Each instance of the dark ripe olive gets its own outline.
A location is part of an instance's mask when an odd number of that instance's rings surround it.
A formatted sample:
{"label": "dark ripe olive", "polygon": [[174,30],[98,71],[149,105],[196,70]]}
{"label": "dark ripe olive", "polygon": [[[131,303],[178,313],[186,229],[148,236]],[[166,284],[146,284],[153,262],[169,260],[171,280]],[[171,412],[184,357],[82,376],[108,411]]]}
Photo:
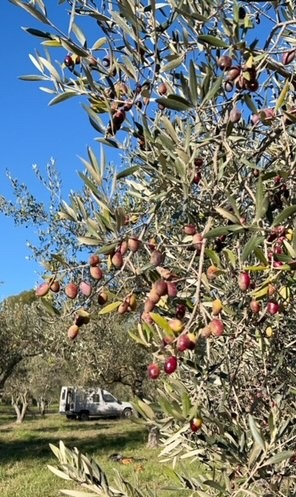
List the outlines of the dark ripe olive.
{"label": "dark ripe olive", "polygon": [[246,83],[247,79],[246,81],[241,74],[237,79],[236,77],[235,83],[236,87],[238,90],[242,90],[246,89]]}
{"label": "dark ripe olive", "polygon": [[252,92],[254,92],[258,90],[259,86],[259,84],[257,80],[253,81],[246,81],[245,85],[248,90]]}
{"label": "dark ripe olive", "polygon": [[102,61],[102,65],[105,67],[109,67],[110,65],[110,58],[107,56],[103,58]]}
{"label": "dark ripe olive", "polygon": [[220,57],[219,58],[217,62],[218,66],[221,70],[227,70],[231,68],[232,62],[232,58],[229,56],[225,55]]}
{"label": "dark ripe olive", "polygon": [[240,67],[232,66],[229,70],[227,74],[227,81],[233,81],[239,76],[241,72],[241,68]]}
{"label": "dark ripe olive", "polygon": [[70,67],[74,65],[74,62],[71,56],[72,55],[67,55],[64,60],[64,64],[68,67]]}
{"label": "dark ripe olive", "polygon": [[113,116],[113,123],[118,124],[122,124],[125,118],[125,111],[123,110],[118,110]]}
{"label": "dark ripe olive", "polygon": [[125,111],[128,111],[132,109],[133,103],[128,101],[123,105],[122,109]]}
{"label": "dark ripe olive", "polygon": [[231,92],[233,89],[233,83],[230,81],[226,81],[224,84],[224,88],[226,92]]}
{"label": "dark ripe olive", "polygon": [[256,79],[257,73],[256,69],[253,65],[253,67],[247,67],[246,65],[242,67],[244,77],[249,81],[253,81]]}
{"label": "dark ripe olive", "polygon": [[161,83],[158,88],[158,93],[161,95],[166,95],[168,91],[168,87],[167,87],[166,83]]}
{"label": "dark ripe olive", "polygon": [[245,11],[244,7],[240,6],[239,8],[238,15],[239,19],[244,19],[246,15],[246,9]]}
{"label": "dark ripe olive", "polygon": [[296,54],[296,50],[293,50],[289,52],[285,52],[283,55],[282,62],[284,65],[287,65],[291,63],[295,58]]}

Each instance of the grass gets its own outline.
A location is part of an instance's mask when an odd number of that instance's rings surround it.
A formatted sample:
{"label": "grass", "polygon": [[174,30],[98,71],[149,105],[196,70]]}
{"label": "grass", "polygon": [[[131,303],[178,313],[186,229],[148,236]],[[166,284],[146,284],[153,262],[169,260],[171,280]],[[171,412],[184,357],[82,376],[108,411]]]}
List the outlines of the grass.
{"label": "grass", "polygon": [[[43,419],[37,414],[31,413],[21,425],[16,425],[13,410],[6,406],[0,405],[0,497],[51,497],[59,495],[59,488],[79,488],[74,484],[60,479],[51,473],[47,468],[48,464],[55,465],[56,461],[49,447],[50,442],[56,446],[61,439],[69,448],[76,447],[83,452],[94,457],[106,473],[111,484],[117,470],[131,482],[136,480],[141,489],[148,488],[155,491],[155,495],[163,497],[177,497],[177,492],[161,490],[168,482],[157,459],[158,449],[146,449],[147,432],[145,428],[128,420],[100,420],[84,422],[68,420],[55,411],[48,413]],[[133,463],[125,466],[118,463],[110,461],[109,456],[114,453],[119,453],[136,458],[145,459],[140,463]]]}

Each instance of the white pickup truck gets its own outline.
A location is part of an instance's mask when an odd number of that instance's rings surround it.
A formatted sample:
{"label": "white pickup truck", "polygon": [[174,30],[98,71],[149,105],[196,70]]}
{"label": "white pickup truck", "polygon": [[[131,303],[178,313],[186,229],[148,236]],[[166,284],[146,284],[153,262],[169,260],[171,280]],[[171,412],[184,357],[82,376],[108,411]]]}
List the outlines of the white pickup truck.
{"label": "white pickup truck", "polygon": [[113,396],[112,394],[105,390],[100,388],[93,388],[85,389],[69,386],[63,386],[61,389],[59,409],[59,412],[64,415],[69,419],[78,419],[82,421],[88,420],[91,418],[105,418],[128,417],[134,414],[132,403],[122,402]]}

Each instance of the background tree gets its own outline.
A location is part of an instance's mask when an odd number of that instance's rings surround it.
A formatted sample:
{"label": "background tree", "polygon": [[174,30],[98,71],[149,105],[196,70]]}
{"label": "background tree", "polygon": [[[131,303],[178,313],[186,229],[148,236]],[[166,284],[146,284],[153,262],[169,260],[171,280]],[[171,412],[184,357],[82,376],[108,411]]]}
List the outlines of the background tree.
{"label": "background tree", "polygon": [[27,366],[27,383],[29,387],[31,397],[38,407],[40,415],[44,416],[48,407],[53,403],[58,404],[62,385],[71,384],[77,365],[63,357],[57,356],[48,358],[46,357],[37,357],[32,359]]}
{"label": "background tree", "polygon": [[45,324],[47,320],[46,316],[42,317],[40,313],[40,303],[38,303],[34,291],[24,292],[17,296],[10,297],[1,303],[1,322],[0,341],[1,345],[0,368],[0,388],[3,389],[6,381],[13,373],[18,364],[23,360],[41,354],[44,350],[46,340],[52,340],[47,334],[47,327]]}
{"label": "background tree", "polygon": [[[17,422],[23,422],[29,405],[33,399],[38,403],[41,414],[45,414],[45,408],[53,399],[58,403],[61,386],[67,384],[86,386],[99,385],[110,389],[125,397],[142,396],[147,382],[146,374],[147,352],[142,346],[134,346],[132,340],[126,338],[126,327],[132,324],[119,316],[92,321],[81,338],[70,346],[66,335],[60,332],[71,322],[71,315],[62,316],[63,310],[58,302],[54,308],[49,297],[45,307],[36,298],[35,291],[30,291],[7,299],[2,305],[2,318],[1,341],[2,345],[1,366],[2,389],[5,396],[9,397],[17,415]],[[119,385],[127,387],[121,391]],[[74,319],[80,314],[78,309]],[[53,314],[48,314],[49,309]]]}
{"label": "background tree", "polygon": [[[62,343],[66,344],[66,338],[60,336],[57,314],[53,316],[44,312],[45,308],[38,302],[34,290],[23,292],[19,295],[10,297],[1,303],[1,323],[0,340],[1,344],[0,367],[1,390],[10,398],[17,415],[17,422],[22,422],[25,417],[29,404],[35,391],[32,387],[33,379],[37,389],[37,376],[45,382],[45,371],[55,356],[63,356],[63,350]],[[43,364],[43,368],[38,368],[34,379],[35,360]],[[52,376],[51,382],[57,381],[56,375]],[[47,388],[43,385],[45,392]]]}
{"label": "background tree", "polygon": [[[105,304],[101,312],[137,313],[139,322],[134,338],[152,352],[153,360],[148,371],[151,378],[160,381],[159,403],[165,417],[158,422],[165,442],[163,454],[166,458],[186,457],[200,460],[195,478],[175,474],[185,491],[192,489],[195,495],[293,495],[295,491],[295,428],[294,313],[296,244],[295,221],[295,48],[294,1],[242,3],[218,0],[176,3],[172,0],[162,3],[122,0],[112,3],[85,1],[70,2],[69,34],[65,34],[48,19],[44,2],[12,0],[47,26],[45,31],[28,28],[28,32],[42,39],[45,46],[67,50],[56,63],[47,52],[45,57],[36,53],[32,60],[39,73],[23,79],[47,81],[53,96],[51,105],[76,96],[85,97],[88,119],[98,133],[98,142],[120,152],[120,165],[114,173],[112,182],[105,181],[107,163],[103,151],[98,158],[90,147],[82,176],[84,191],[74,193],[69,204],[62,203],[60,216],[65,230],[76,225],[79,245],[93,248],[93,257],[79,267],[58,258],[48,262],[46,282],[36,293],[47,301],[52,281],[58,279],[61,285],[60,300],[67,296],[74,310],[81,276],[95,280],[94,291],[85,298]],[[82,16],[92,19],[101,36],[91,47],[78,24]],[[82,335],[89,317],[80,312],[80,320],[75,319],[70,334],[73,340]],[[150,423],[157,423],[157,417],[150,404],[139,402],[139,409]],[[137,491],[122,482],[121,491],[128,495]],[[61,450],[60,468],[69,472]],[[85,470],[85,484],[93,483],[90,474]],[[109,290],[108,301],[98,296]],[[271,33],[262,41],[262,31]]]}
{"label": "background tree", "polygon": [[4,398],[9,399],[15,411],[16,415],[16,423],[22,423],[26,416],[31,399],[30,390],[28,382],[26,382],[26,377],[27,371],[23,363],[19,363],[14,369],[13,374],[9,378],[5,385]]}
{"label": "background tree", "polygon": [[71,356],[65,357],[61,354],[56,356],[40,355],[23,359],[14,370],[13,373],[7,381],[4,388],[4,397],[10,401],[16,412],[16,423],[22,423],[28,412],[33,413],[31,408],[37,405],[40,415],[44,416],[48,407],[52,403],[58,404],[62,385],[72,384],[78,365],[75,360],[71,360]]}
{"label": "background tree", "polygon": [[37,242],[29,241],[28,245],[31,251],[31,258],[38,261],[46,272],[48,260],[54,264],[53,255],[62,254],[66,254],[67,258],[75,262],[77,252],[79,252],[79,248],[75,242],[77,234],[73,231],[74,227],[68,224],[66,231],[58,220],[58,214],[62,200],[62,181],[57,169],[55,161],[51,159],[46,166],[45,171],[39,169],[36,163],[33,167],[33,171],[38,182],[43,188],[43,195],[41,200],[31,193],[26,184],[22,183],[8,171],[6,175],[11,187],[11,196],[12,200],[0,195],[0,209],[3,214],[12,218],[17,226],[24,225],[28,228],[33,228],[36,235]]}
{"label": "background tree", "polygon": [[[144,347],[139,344],[135,344],[133,340],[127,335],[127,331],[137,326],[133,318],[122,317],[116,314],[98,318],[93,317],[90,323],[85,328],[83,334],[78,341],[77,359],[81,368],[81,373],[80,378],[76,378],[79,384],[87,386],[100,385],[110,390],[120,398],[146,398],[152,395],[153,389],[147,378],[147,362],[152,358]],[[73,359],[75,362],[75,347],[76,343],[73,344]]]}

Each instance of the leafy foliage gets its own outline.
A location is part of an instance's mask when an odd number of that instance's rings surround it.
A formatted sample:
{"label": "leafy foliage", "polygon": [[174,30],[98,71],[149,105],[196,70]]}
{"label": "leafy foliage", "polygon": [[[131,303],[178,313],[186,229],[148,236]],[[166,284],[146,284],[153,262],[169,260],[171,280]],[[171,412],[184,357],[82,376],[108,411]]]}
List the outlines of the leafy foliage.
{"label": "leafy foliage", "polygon": [[11,297],[2,302],[0,311],[2,324],[0,335],[1,348],[0,369],[0,383],[2,389],[7,379],[13,374],[16,367],[22,360],[39,355],[46,351],[47,345],[51,342],[50,333],[50,323],[45,316],[41,317],[39,312],[40,306],[33,291],[29,292],[24,292],[17,297]]}
{"label": "leafy foliage", "polygon": [[[62,286],[72,279],[79,281],[86,276],[95,289],[84,301],[88,310],[103,292],[109,292],[99,315],[135,312],[140,322],[130,334],[138,344],[150,350],[154,363],[161,365],[159,396],[157,405],[139,402],[139,410],[150,425],[159,424],[163,438],[163,459],[199,459],[203,467],[194,480],[174,474],[186,492],[189,487],[195,495],[293,495],[295,489],[295,428],[294,315],[296,248],[295,215],[295,93],[294,2],[247,3],[211,1],[162,3],[122,0],[110,4],[88,1],[70,1],[69,32],[65,34],[48,18],[43,0],[27,3],[21,0],[12,0],[46,25],[46,32],[29,28],[28,32],[42,39],[46,57],[37,53],[30,58],[38,73],[23,79],[44,81],[48,86],[41,88],[51,94],[51,105],[76,96],[85,98],[84,109],[101,145],[100,157],[89,147],[82,174],[83,191],[73,193],[69,203],[62,202],[59,217],[62,227],[77,235],[78,244],[99,256],[96,279],[90,262],[78,265],[60,256],[47,263],[47,282],[59,277]],[[93,21],[100,35],[91,47],[79,24],[86,16]],[[107,146],[118,156],[122,165],[113,171],[108,167],[104,151]],[[53,61],[50,52],[56,48],[64,49],[60,62]],[[266,40],[261,40],[263,26],[270,34]],[[71,467],[75,466],[79,457],[76,451]],[[62,291],[57,298],[66,301]],[[95,492],[102,492],[101,482]]]}
{"label": "leafy foliage", "polygon": [[101,385],[113,391],[123,389],[126,395],[130,398],[137,396],[142,397],[150,397],[153,389],[146,377],[146,366],[149,359],[149,355],[145,349],[139,345],[135,344],[132,339],[127,336],[127,330],[134,327],[133,319],[126,319],[126,316],[121,317],[115,314],[110,316],[96,318],[94,315],[91,321],[85,328],[81,330],[79,337],[71,344],[71,351],[69,350],[69,360],[72,362],[76,384],[88,386]]}

